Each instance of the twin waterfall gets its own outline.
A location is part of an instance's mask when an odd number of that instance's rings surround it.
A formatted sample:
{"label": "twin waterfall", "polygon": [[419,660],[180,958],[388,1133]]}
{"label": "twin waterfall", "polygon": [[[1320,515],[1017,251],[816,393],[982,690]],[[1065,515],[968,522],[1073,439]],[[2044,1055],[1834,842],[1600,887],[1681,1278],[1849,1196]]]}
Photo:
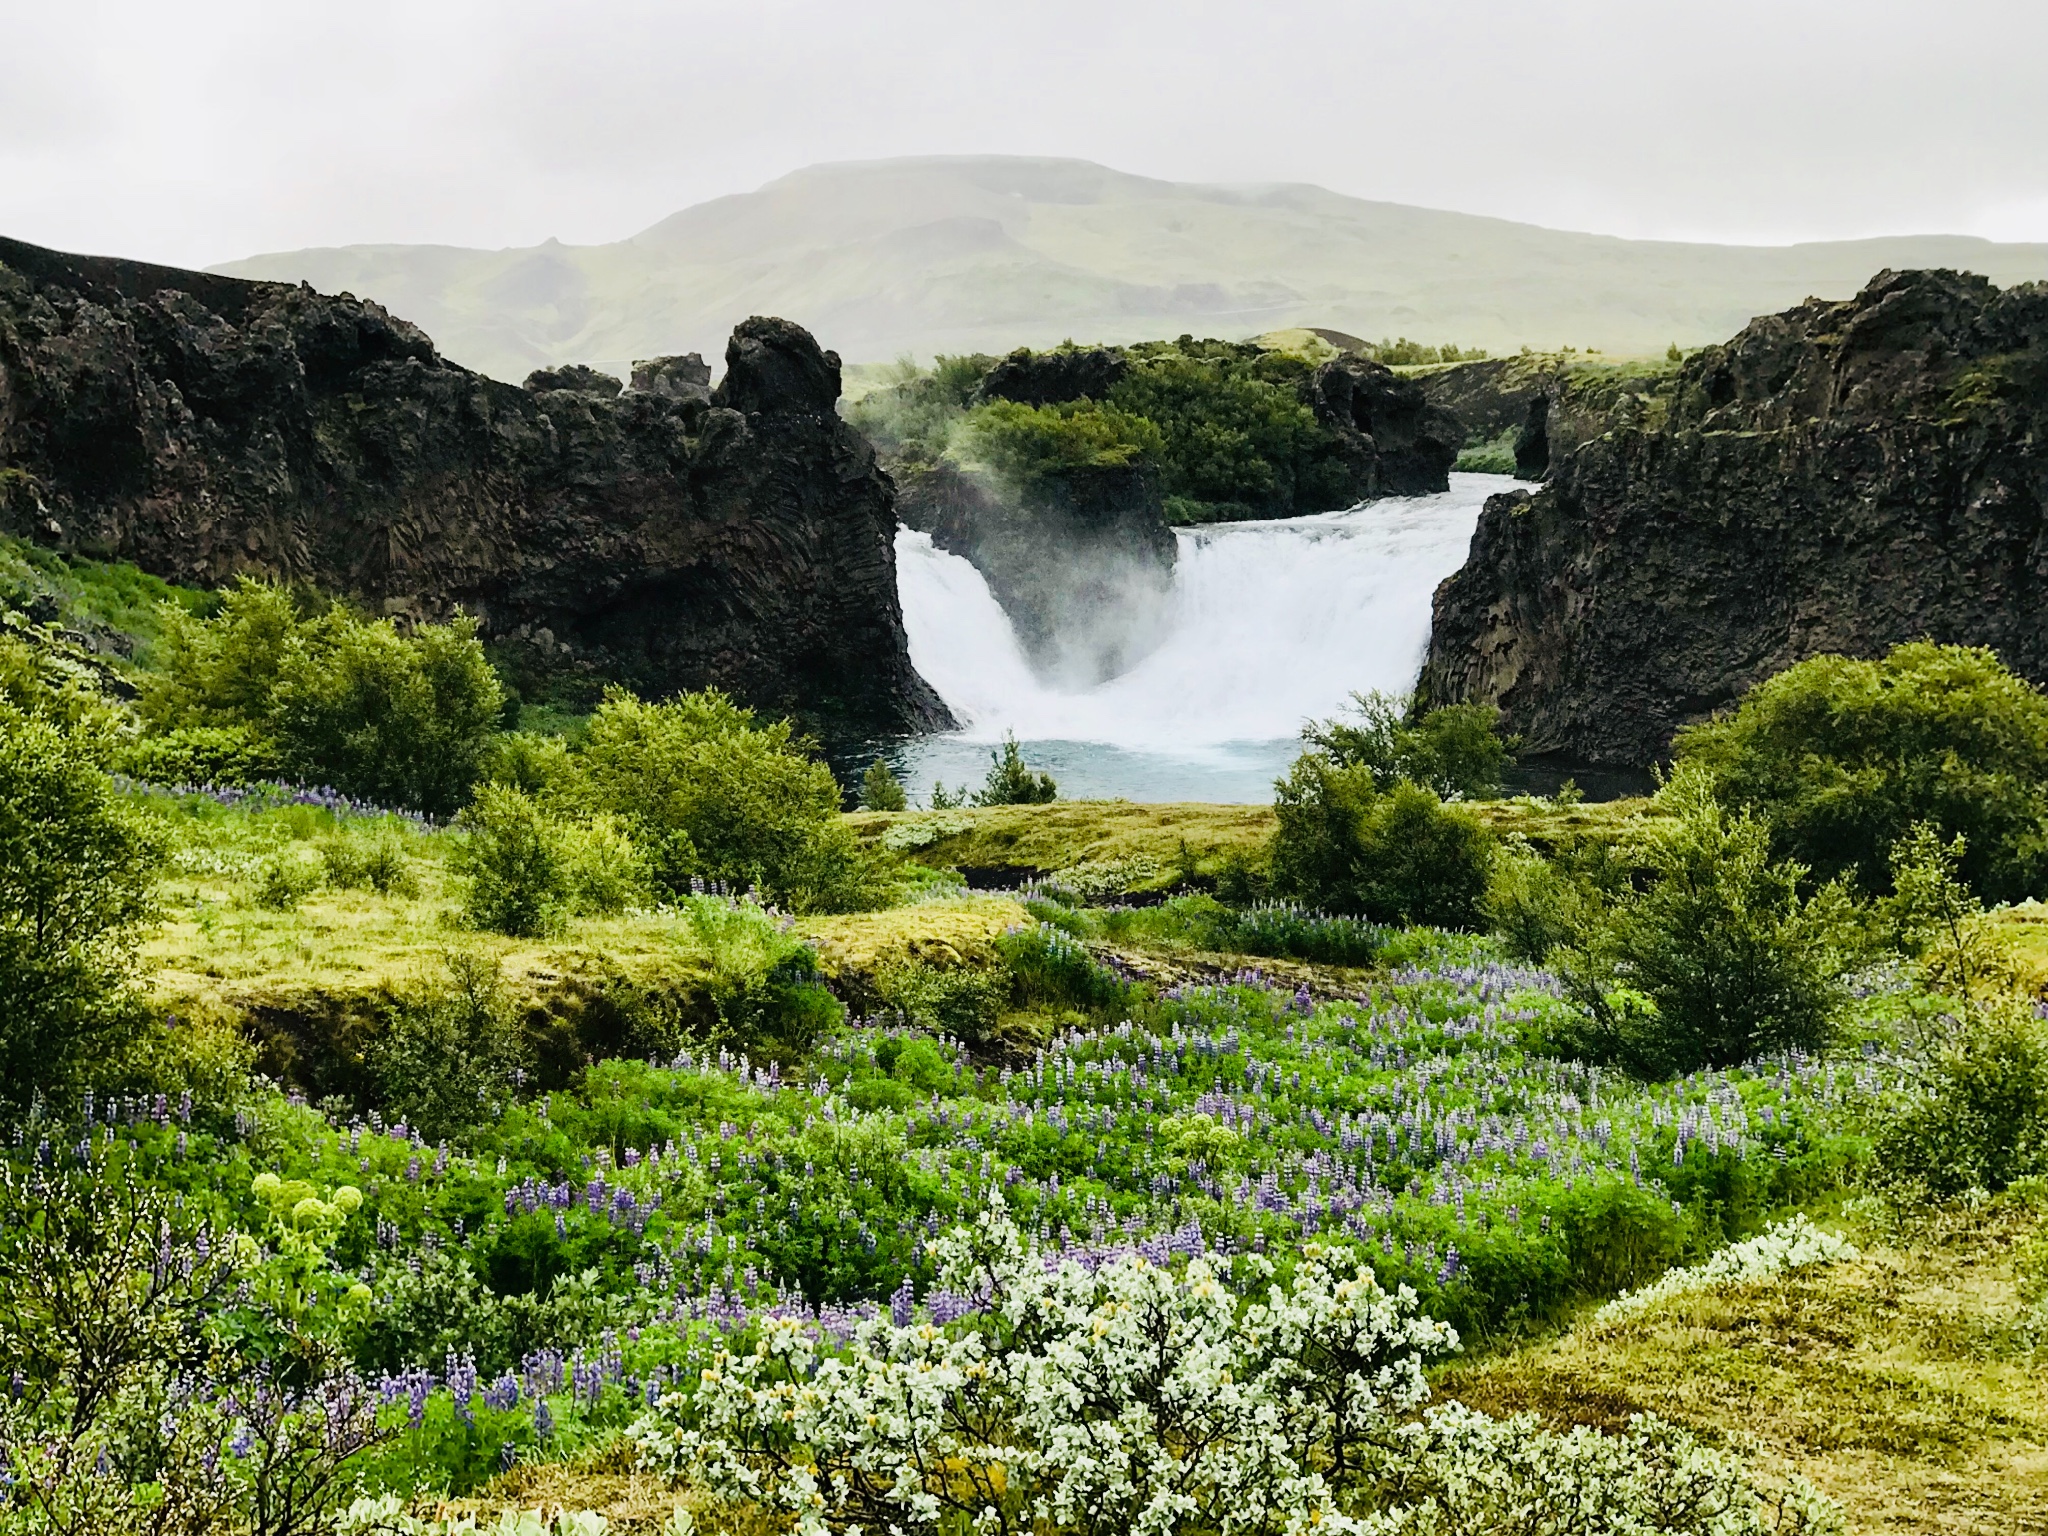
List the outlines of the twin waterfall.
{"label": "twin waterfall", "polygon": [[912,662],[965,724],[961,733],[911,744],[897,753],[897,769],[919,803],[933,781],[980,780],[991,744],[1014,732],[1034,764],[1054,770],[1065,797],[1120,795],[1132,799],[1264,800],[1296,749],[1301,724],[1342,710],[1353,692],[1412,688],[1428,641],[1433,588],[1463,563],[1482,501],[1514,483],[1501,475],[1454,474],[1446,494],[1378,501],[1340,512],[1282,520],[1181,529],[1170,622],[1159,646],[1121,675],[1083,691],[1058,692],[1036,678],[1003,611],[971,563],[935,549],[926,534],[900,529],[896,538],[899,589]]}

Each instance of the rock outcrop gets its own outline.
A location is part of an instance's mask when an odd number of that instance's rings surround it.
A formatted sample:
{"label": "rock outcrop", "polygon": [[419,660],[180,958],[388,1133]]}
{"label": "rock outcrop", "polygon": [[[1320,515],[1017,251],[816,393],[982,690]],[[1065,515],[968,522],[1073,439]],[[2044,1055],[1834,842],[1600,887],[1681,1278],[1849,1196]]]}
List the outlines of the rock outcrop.
{"label": "rock outcrop", "polygon": [[372,303],[297,288],[60,253],[0,240],[0,527],[66,551],[125,560],[175,581],[211,586],[246,572],[353,596],[380,613],[429,617],[467,609],[518,674],[568,679],[586,692],[611,679],[652,695],[713,684],[833,735],[945,727],[949,714],[909,663],[895,588],[892,488],[865,441],[836,417],[839,361],[788,321],[752,319],[735,330],[722,385],[706,397],[696,368],[645,364],[672,386],[628,391],[587,369],[552,370],[513,388],[445,362],[424,333]]}
{"label": "rock outcrop", "polygon": [[1158,486],[1143,468],[1103,466],[1069,469],[1042,479],[1023,492],[1009,492],[978,476],[944,462],[935,465],[898,468],[898,515],[906,526],[929,534],[936,546],[974,563],[1005,610],[1035,671],[1065,687],[1086,687],[1119,674],[1152,649],[1163,636],[1177,551],[1175,536],[1164,522]]}
{"label": "rock outcrop", "polygon": [[1987,645],[2024,676],[2048,684],[2048,285],[1998,290],[1981,277],[1941,271],[1879,274],[1853,301],[1808,303],[1754,322],[1730,342],[1687,358],[1668,393],[1619,405],[1603,433],[1552,459],[1548,483],[1488,500],[1465,568],[1439,586],[1422,690],[1433,702],[1491,702],[1534,751],[1640,765],[1663,755],[1676,728],[1731,703],[1750,685],[1803,658],[1828,651],[1868,657],[1909,638]]}
{"label": "rock outcrop", "polygon": [[1309,403],[1319,425],[1335,439],[1335,451],[1348,470],[1345,504],[1389,496],[1423,495],[1448,489],[1448,475],[1457,456],[1460,438],[1456,421],[1431,403],[1420,385],[1371,360],[1348,354],[1320,365],[1311,378]]}
{"label": "rock outcrop", "polygon": [[1638,364],[1614,365],[1550,354],[1517,356],[1456,364],[1419,376],[1416,381],[1426,398],[1456,421],[1458,441],[1467,448],[1497,442],[1511,434],[1516,477],[1540,481],[1554,459],[1560,459],[1579,443],[1602,434],[1619,419],[1623,421],[1675,386],[1676,372]]}

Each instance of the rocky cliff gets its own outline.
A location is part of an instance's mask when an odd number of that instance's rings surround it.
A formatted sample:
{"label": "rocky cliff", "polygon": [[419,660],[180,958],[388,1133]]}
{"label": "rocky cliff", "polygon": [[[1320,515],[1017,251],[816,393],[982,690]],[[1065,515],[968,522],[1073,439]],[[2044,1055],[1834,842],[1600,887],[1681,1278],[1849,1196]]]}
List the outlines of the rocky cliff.
{"label": "rocky cliff", "polygon": [[734,332],[720,389],[707,395],[695,357],[642,364],[653,386],[630,390],[581,368],[538,373],[519,389],[448,364],[422,332],[372,303],[297,288],[60,253],[0,240],[0,527],[68,551],[124,559],[178,582],[217,585],[245,572],[351,595],[381,613],[429,616],[467,609],[518,674],[570,679],[585,691],[610,678],[652,695],[713,684],[835,735],[947,726],[946,708],[910,667],[895,588],[892,489],[863,438],[838,420],[839,360],[793,323],[754,318]]}
{"label": "rocky cliff", "polygon": [[1869,656],[1910,638],[1988,645],[2028,678],[2048,683],[2048,285],[1998,290],[1981,277],[1938,271],[1881,274],[1849,302],[1816,301],[1755,321],[1732,341],[1687,358],[1669,391],[1618,408],[1604,432],[1553,459],[1546,485],[1489,499],[1464,568],[1440,586],[1422,688],[1433,702],[1492,702],[1534,751],[1638,764],[1663,754],[1675,729],[1731,702],[1750,685],[1800,659],[1827,651]]}

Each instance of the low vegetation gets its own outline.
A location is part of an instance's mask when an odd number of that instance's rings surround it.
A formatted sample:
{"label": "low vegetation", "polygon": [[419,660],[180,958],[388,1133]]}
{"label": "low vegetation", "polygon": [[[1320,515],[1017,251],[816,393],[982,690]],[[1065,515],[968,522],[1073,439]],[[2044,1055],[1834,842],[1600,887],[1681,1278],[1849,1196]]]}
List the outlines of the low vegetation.
{"label": "low vegetation", "polygon": [[[1485,715],[1379,699],[1311,728],[1271,808],[1064,803],[1009,743],[971,807],[906,812],[887,769],[865,775],[859,814],[792,729],[711,693],[650,702],[615,692],[570,733],[512,732],[466,625],[396,627],[247,586],[164,613],[149,663],[109,660],[38,624],[0,643],[0,956],[6,993],[0,1194],[1,1532],[449,1531],[453,1499],[531,1531],[918,1532],[1490,1532],[1507,1527],[1779,1533],[2039,1520],[2048,1051],[2026,939],[2040,778],[2023,749],[2042,700],[1981,654],[1924,647],[1770,683],[1689,743],[1655,797],[1623,807],[1495,796],[1510,748]],[[180,743],[342,768],[355,788],[140,782],[135,754]],[[1838,682],[1842,698],[1798,754],[1784,720]],[[1862,783],[1885,813],[1821,814]],[[432,750],[404,722],[436,716]]]}

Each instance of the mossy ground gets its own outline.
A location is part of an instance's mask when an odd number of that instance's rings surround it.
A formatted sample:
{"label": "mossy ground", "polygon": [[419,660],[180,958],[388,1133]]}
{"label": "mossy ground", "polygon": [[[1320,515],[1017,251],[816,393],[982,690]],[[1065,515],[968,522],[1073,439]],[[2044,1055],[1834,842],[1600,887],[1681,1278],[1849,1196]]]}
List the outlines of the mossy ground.
{"label": "mossy ground", "polygon": [[[1218,879],[1236,861],[1255,868],[1262,864],[1275,821],[1271,806],[1132,802],[1117,800],[888,813],[862,812],[848,818],[858,835],[932,868],[950,867],[1000,878],[1054,879],[1084,887],[1083,894],[1143,893]],[[1616,839],[1650,810],[1643,798],[1568,805],[1526,796],[1473,803],[1471,809],[1500,836],[1518,836],[1545,850],[1573,838]]]}
{"label": "mossy ground", "polygon": [[1547,1343],[1452,1366],[1440,1374],[1439,1394],[1491,1413],[1534,1411],[1553,1423],[1619,1428],[1635,1412],[1655,1413],[1779,1470],[1804,1474],[1844,1507],[1852,1532],[2048,1532],[2048,1339],[2031,1333],[2022,1257],[2039,1226],[2037,1215],[2004,1201],[1987,1210],[1949,1212],[1891,1232],[1858,1233],[1862,1258],[1754,1285],[1675,1298],[1618,1327],[1583,1323]]}

